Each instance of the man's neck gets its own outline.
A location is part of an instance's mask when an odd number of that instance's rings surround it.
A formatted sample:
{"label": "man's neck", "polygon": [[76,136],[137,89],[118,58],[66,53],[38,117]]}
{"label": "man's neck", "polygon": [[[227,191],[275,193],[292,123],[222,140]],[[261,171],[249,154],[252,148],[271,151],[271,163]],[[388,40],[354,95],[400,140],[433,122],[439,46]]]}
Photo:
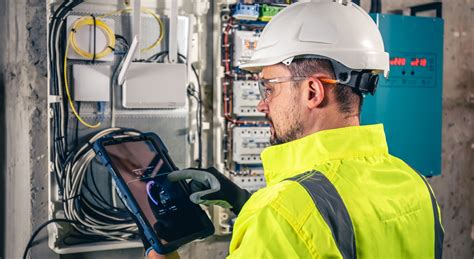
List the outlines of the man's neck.
{"label": "man's neck", "polygon": [[360,126],[360,119],[359,114],[347,115],[342,114],[338,113],[340,114],[336,114],[325,116],[317,120],[313,124],[306,128],[301,137],[304,137],[320,131],[332,129],[348,127],[355,126]]}

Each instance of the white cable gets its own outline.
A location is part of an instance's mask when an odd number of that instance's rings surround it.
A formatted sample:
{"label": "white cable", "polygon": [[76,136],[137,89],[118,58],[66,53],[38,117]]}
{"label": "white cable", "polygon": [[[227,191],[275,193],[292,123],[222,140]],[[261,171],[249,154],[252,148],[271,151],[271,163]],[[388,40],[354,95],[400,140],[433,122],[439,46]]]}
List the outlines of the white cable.
{"label": "white cable", "polygon": [[[108,222],[97,218],[83,210],[79,211],[75,203],[75,199],[81,193],[85,175],[90,164],[95,157],[95,153],[91,148],[89,144],[85,144],[77,152],[71,162],[66,165],[64,171],[65,182],[64,187],[64,197],[65,201],[64,206],[65,215],[67,219],[75,220],[81,223],[83,227],[74,225],[76,230],[85,235],[101,235],[113,240],[127,240],[139,231],[135,223],[125,223],[111,224]],[[123,220],[104,211],[100,211],[92,207],[85,201],[81,204],[106,219],[115,220]],[[120,130],[120,128],[109,128],[98,133],[88,141],[92,143],[101,137]],[[133,131],[124,135],[136,135]]]}

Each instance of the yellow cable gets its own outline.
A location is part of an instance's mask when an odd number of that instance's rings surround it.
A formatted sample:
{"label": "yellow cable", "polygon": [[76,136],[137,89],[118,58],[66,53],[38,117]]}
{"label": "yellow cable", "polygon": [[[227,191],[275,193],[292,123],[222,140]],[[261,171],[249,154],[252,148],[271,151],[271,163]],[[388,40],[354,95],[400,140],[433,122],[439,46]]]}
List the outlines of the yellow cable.
{"label": "yellow cable", "polygon": [[72,111],[78,120],[80,122],[87,127],[92,128],[98,128],[101,124],[99,121],[98,123],[93,125],[86,122],[82,119],[76,110],[69,91],[68,75],[67,70],[67,59],[69,48],[70,41],[74,34],[74,32],[70,30],[69,34],[69,38],[68,36],[67,41],[64,58],[64,81],[67,97]]}
{"label": "yellow cable", "polygon": [[164,36],[164,26],[162,21],[158,15],[150,9],[142,8],[142,10],[141,11],[150,15],[154,17],[158,24],[160,29],[160,34],[156,41],[151,45],[145,48],[141,49],[141,51],[147,51],[152,49],[156,47],[162,40]]}
{"label": "yellow cable", "polygon": [[[89,16],[84,16],[75,21],[73,25],[71,30],[72,34],[70,32],[71,38],[71,45],[75,52],[81,56],[85,58],[92,59],[94,58],[94,53],[90,53],[80,48],[77,43],[76,38],[76,34],[78,30],[84,26],[94,26],[94,19]],[[107,46],[105,46],[103,50],[95,54],[95,58],[98,59],[102,58],[110,54],[115,46],[115,41],[116,41],[114,33],[110,27],[103,21],[96,18],[95,21],[95,25],[103,32],[107,39]]]}

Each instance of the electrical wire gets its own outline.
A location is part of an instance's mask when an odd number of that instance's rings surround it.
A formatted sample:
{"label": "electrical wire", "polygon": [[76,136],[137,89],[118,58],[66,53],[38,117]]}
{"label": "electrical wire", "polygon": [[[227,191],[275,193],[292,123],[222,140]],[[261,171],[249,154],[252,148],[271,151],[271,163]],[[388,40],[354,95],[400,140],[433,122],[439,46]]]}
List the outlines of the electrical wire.
{"label": "electrical wire", "polygon": [[[76,6],[82,3],[84,0],[75,0],[71,1],[64,1],[55,11],[52,16],[49,24],[48,53],[50,69],[50,94],[61,97],[62,95],[60,64],[61,56],[59,49],[59,44],[61,36],[65,34],[60,32],[63,27],[65,19],[64,19],[72,10]],[[51,107],[53,118],[53,123],[51,124],[53,139],[53,150],[51,158],[54,164],[53,172],[59,191],[59,195],[62,195],[63,191],[60,183],[62,167],[62,164],[68,151],[66,147],[66,126],[67,124],[64,119],[65,109],[63,104],[59,103],[52,103]]]}
{"label": "electrical wire", "polygon": [[[119,128],[110,128],[99,132],[90,139],[89,142],[80,147],[74,154],[70,156],[65,166],[63,183],[64,187],[64,195],[63,199],[64,211],[66,219],[77,221],[79,224],[73,225],[76,230],[83,235],[101,236],[108,240],[126,240],[135,236],[138,232],[137,226],[126,211],[109,204],[104,198],[99,195],[97,186],[94,178],[91,179],[95,185],[96,190],[92,190],[87,179],[87,171],[92,177],[91,164],[95,155],[90,143],[94,142],[98,139],[105,136],[110,136],[115,134],[132,136],[140,134],[138,131]],[[94,201],[93,203],[86,195],[86,191]]]}
{"label": "electrical wire", "polygon": [[65,219],[61,219],[57,218],[58,219],[52,219],[45,222],[40,225],[33,233],[25,248],[22,259],[26,259],[29,251],[32,246],[33,248],[33,243],[36,237],[40,232],[43,228],[47,227],[49,224],[62,222],[67,223],[74,224],[78,223],[77,221]]}

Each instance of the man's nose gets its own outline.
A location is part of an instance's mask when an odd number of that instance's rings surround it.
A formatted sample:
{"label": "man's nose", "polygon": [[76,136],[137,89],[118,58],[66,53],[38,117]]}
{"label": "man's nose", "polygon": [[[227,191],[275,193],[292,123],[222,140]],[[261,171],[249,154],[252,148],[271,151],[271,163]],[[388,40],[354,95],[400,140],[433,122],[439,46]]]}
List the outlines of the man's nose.
{"label": "man's nose", "polygon": [[268,104],[262,99],[261,99],[258,104],[257,106],[257,110],[260,112],[267,114],[269,109],[268,108]]}

